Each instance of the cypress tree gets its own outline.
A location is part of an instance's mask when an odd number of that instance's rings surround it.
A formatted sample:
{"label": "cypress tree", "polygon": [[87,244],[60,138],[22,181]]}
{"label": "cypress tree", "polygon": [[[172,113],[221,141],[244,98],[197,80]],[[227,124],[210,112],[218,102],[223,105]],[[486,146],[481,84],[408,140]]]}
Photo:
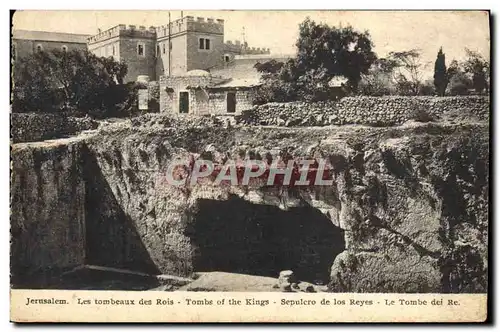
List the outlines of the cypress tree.
{"label": "cypress tree", "polygon": [[434,83],[436,91],[439,96],[444,96],[445,92],[448,82],[447,72],[445,60],[445,55],[443,52],[441,47],[438,52],[436,62],[435,60],[434,75]]}

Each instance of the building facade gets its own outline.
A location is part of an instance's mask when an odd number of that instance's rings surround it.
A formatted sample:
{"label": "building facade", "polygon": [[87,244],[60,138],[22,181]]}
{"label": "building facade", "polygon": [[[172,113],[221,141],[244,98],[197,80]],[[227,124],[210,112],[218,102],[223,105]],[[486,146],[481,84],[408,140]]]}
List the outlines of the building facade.
{"label": "building facade", "polygon": [[239,114],[244,110],[252,107],[256,87],[260,85],[259,80],[253,79],[244,80],[212,75],[209,72],[200,70],[194,70],[179,76],[162,76],[160,79],[160,112],[173,113],[203,115],[213,114],[220,115],[234,115]]}
{"label": "building facade", "polygon": [[20,58],[28,56],[36,52],[39,52],[45,50],[58,49],[63,51],[82,50],[87,50],[87,39],[90,35],[62,33],[40,31],[18,30],[12,30],[12,49],[11,55],[13,60],[16,61]]}
{"label": "building facade", "polygon": [[145,75],[151,78],[156,77],[155,67],[156,63],[155,47],[156,43],[156,30],[153,26],[147,29],[143,26],[125,25],[121,24],[102,32],[88,38],[88,50],[98,56],[107,57],[112,57],[117,61],[124,61],[127,65],[128,70],[124,81],[135,81],[139,75]]}
{"label": "building facade", "polygon": [[234,42],[224,42],[224,20],[199,17],[186,16],[168,24],[155,27],[133,26],[119,25],[88,38],[88,47],[90,51],[99,56],[112,56],[117,60],[126,62],[129,68],[126,81],[132,81],[141,75],[146,75],[152,80],[159,80],[160,76],[181,76],[192,70],[202,70],[209,71],[223,67],[234,60],[235,56],[246,54],[269,54],[269,49],[257,48],[250,48],[246,43]]}

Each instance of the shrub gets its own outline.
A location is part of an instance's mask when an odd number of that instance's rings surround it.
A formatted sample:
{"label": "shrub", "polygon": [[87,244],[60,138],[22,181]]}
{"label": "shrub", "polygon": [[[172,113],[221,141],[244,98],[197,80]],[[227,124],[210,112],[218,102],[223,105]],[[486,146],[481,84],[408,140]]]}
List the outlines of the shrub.
{"label": "shrub", "polygon": [[429,113],[429,111],[423,108],[417,108],[413,113],[411,116],[411,119],[418,122],[422,122],[424,123],[428,122],[432,122],[436,120],[434,116],[433,115]]}
{"label": "shrub", "polygon": [[148,108],[150,112],[159,112],[160,105],[159,104],[160,94],[160,90],[159,83],[155,81],[151,81],[153,82],[149,82],[148,86],[149,96]]}
{"label": "shrub", "polygon": [[82,118],[76,118],[64,113],[63,115],[51,113],[11,113],[11,126],[10,130],[11,138],[14,143],[32,141],[38,141],[63,137],[75,134],[84,130],[97,129],[98,123],[88,117]]}
{"label": "shrub", "polygon": [[448,94],[453,96],[460,95],[468,95],[469,93],[469,89],[471,89],[473,85],[471,80],[465,73],[461,72],[457,72],[451,79],[448,86],[448,90],[447,92]]}

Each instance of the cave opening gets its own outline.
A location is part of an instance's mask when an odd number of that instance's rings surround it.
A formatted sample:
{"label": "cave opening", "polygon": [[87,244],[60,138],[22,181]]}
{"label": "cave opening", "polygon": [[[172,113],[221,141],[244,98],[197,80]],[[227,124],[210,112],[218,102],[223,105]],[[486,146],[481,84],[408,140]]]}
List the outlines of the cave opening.
{"label": "cave opening", "polygon": [[222,201],[204,199],[198,200],[198,207],[190,228],[186,231],[191,239],[195,248],[194,259],[194,272],[220,271],[264,276],[277,277],[282,270],[292,270],[300,280],[323,284],[329,281],[331,267],[335,257],[345,249],[345,244],[343,230],[332,223],[330,219],[317,209],[310,206],[291,208],[285,211],[275,206],[254,204],[236,196],[231,196],[228,200]]}

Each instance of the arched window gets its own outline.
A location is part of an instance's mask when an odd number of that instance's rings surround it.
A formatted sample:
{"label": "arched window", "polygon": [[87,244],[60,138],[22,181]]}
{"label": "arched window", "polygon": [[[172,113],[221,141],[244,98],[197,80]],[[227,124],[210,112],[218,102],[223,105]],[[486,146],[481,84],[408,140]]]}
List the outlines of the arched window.
{"label": "arched window", "polygon": [[41,44],[37,44],[36,49],[37,52],[42,52],[43,50],[43,46]]}

